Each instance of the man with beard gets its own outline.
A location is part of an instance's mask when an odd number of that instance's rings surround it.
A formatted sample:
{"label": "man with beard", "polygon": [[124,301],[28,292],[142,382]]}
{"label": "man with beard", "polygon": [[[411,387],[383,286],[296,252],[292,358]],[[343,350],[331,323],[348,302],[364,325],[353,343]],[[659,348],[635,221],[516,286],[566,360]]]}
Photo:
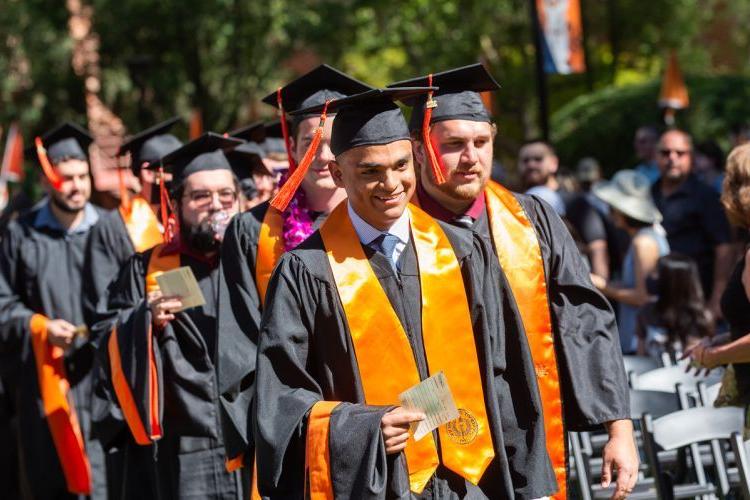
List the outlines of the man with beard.
{"label": "man with beard", "polygon": [[[556,491],[554,477],[545,449],[540,405],[530,356],[510,298],[498,284],[503,279],[487,245],[473,232],[440,223],[409,203],[416,184],[409,132],[401,110],[392,102],[428,90],[412,88],[375,90],[332,102],[329,109],[339,109],[332,131],[331,148],[336,159],[331,165],[332,176],[349,198],[336,207],[321,228],[297,248],[283,255],[271,279],[260,333],[256,389],[258,478],[259,492],[272,498],[302,498],[304,490],[313,498],[433,498],[539,498]],[[424,419],[427,408],[407,408],[399,405],[399,394],[442,371],[458,409],[458,417],[416,441],[410,436],[409,425]],[[325,105],[304,111],[325,114]]]}
{"label": "man with beard", "polygon": [[559,160],[552,146],[544,141],[536,140],[524,144],[519,152],[519,172],[526,195],[535,195],[549,204],[561,217],[565,215],[566,211],[565,201],[560,193],[560,186],[556,176],[559,165]]}
{"label": "man with beard", "polygon": [[[434,84],[440,88],[433,97],[415,100],[410,124],[416,161],[419,165],[418,204],[432,216],[451,224],[472,228],[491,245],[507,278],[521,317],[533,358],[543,404],[547,446],[560,489],[555,497],[566,498],[566,430],[589,430],[605,425],[610,439],[604,449],[602,484],[609,486],[614,468],[618,471],[616,496],[626,496],[637,479],[638,460],[633,440],[627,386],[614,315],[607,301],[592,285],[589,274],[566,227],[550,206],[533,197],[512,193],[489,180],[492,161],[495,128],[478,92],[495,90],[499,87],[487,70],[478,64],[393,84],[400,86]],[[550,153],[540,146],[540,156]]]}
{"label": "man with beard", "polygon": [[[114,391],[122,419],[119,425],[127,427],[136,443],[147,446],[155,443],[150,475],[131,474],[134,465],[127,459],[123,475],[123,497],[132,498],[132,490],[139,490],[143,481],[153,481],[155,489],[150,495],[162,499],[187,497],[233,499],[245,498],[248,477],[226,470],[225,436],[237,433],[223,427],[219,415],[217,387],[223,383],[217,375],[217,348],[217,306],[219,251],[224,225],[238,210],[238,183],[223,152],[241,142],[208,132],[164,157],[162,162],[173,175],[171,192],[179,223],[174,240],[130,257],[108,292],[108,310],[117,312],[117,322],[106,343],[106,367],[103,371]],[[189,267],[205,300],[205,305],[184,309],[180,297],[163,295],[156,281],[158,274],[182,267]],[[117,429],[104,429],[112,436]]]}
{"label": "man with beard", "polygon": [[[177,116],[169,120],[154,126],[133,136],[119,148],[117,156],[121,157],[129,153],[133,175],[139,179],[141,188],[140,194],[130,197],[124,188],[120,207],[105,214],[92,230],[86,251],[85,286],[85,306],[88,324],[93,325],[96,321],[95,315],[97,304],[104,293],[108,284],[116,277],[123,264],[136,252],[144,252],[162,241],[162,227],[158,217],[160,206],[159,174],[152,168],[166,155],[183,145],[175,136],[167,133],[172,126],[180,120]],[[168,176],[165,181],[169,181],[172,176]]]}
{"label": "man with beard", "polygon": [[[271,273],[282,254],[302,242],[324,221],[329,212],[345,198],[345,191],[335,184],[328,169],[334,158],[330,148],[331,131],[335,118],[333,111],[321,129],[319,113],[297,115],[289,123],[283,115],[280,121],[284,129],[291,123],[291,133],[287,133],[290,162],[296,163],[294,173],[290,174],[277,197],[287,195],[284,203],[264,203],[234,218],[228,228],[222,250],[222,275],[219,305],[219,342],[224,344],[221,350],[227,357],[220,360],[220,381],[227,384],[220,387],[222,414],[241,433],[232,441],[241,446],[228,450],[231,457],[252,458],[253,440],[249,417],[251,400],[239,397],[245,387],[254,387],[256,349],[262,306]],[[263,101],[288,111],[325,103],[329,100],[364,91],[371,88],[327,65],[322,65],[266,97]],[[309,149],[307,164],[302,163]],[[252,396],[252,390],[244,393]]]}
{"label": "man with beard", "polygon": [[18,437],[21,473],[21,488],[23,496],[38,499],[74,498],[78,495],[90,495],[94,498],[106,498],[104,459],[99,443],[90,438],[91,371],[94,364],[94,350],[87,338],[82,304],[84,249],[90,230],[101,215],[88,201],[91,193],[91,181],[86,151],[92,140],[86,131],[75,125],[67,123],[37,139],[37,155],[45,174],[48,198],[10,223],[2,237],[0,261],[0,368],[18,418]]}
{"label": "man with beard", "polygon": [[[145,251],[162,242],[163,225],[158,218],[161,194],[159,178],[163,176],[165,182],[171,180],[171,175],[155,169],[162,157],[183,145],[177,138],[167,132],[180,119],[176,117],[141,132],[132,137],[119,148],[118,157],[130,154],[130,167],[133,173],[140,181],[141,189],[139,194],[131,197],[124,186],[122,186],[120,207],[104,214],[93,228],[87,245],[84,272],[84,310],[87,324],[93,329],[96,324],[95,338],[100,339],[108,335],[116,318],[116,311],[107,311],[106,288],[117,276],[121,268],[133,254]],[[119,407],[112,402],[116,399],[113,387],[107,383],[107,377],[97,376],[92,403],[92,417],[94,429],[106,452],[109,495],[110,500],[120,499],[124,461],[129,459],[131,464],[146,464],[154,451],[146,447],[140,448],[121,425],[122,417]],[[107,424],[111,418],[116,425]],[[142,459],[135,459],[139,454]],[[110,433],[101,430],[115,431]]]}

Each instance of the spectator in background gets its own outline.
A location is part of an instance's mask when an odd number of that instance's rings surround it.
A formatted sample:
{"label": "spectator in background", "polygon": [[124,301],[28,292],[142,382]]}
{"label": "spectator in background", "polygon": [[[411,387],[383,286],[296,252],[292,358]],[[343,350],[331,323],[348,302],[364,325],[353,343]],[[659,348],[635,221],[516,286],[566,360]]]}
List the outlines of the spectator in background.
{"label": "spectator in background", "polygon": [[647,303],[650,299],[646,283],[647,278],[656,268],[659,257],[669,253],[669,245],[663,230],[659,224],[663,218],[650,197],[650,184],[647,177],[632,170],[622,170],[615,175],[611,181],[603,181],[593,187],[594,194],[609,204],[615,224],[626,231],[631,236],[631,243],[623,262],[622,277],[619,283],[611,283],[602,277],[595,274],[591,276],[592,282],[606,296],[618,302],[618,326],[623,354],[633,354],[636,350],[636,321],[639,308]]}
{"label": "spectator in background", "polygon": [[559,160],[552,146],[542,140],[533,140],[523,145],[519,153],[519,173],[521,177],[522,186],[526,194],[536,196],[549,204],[561,217],[565,215],[565,203],[559,192],[560,186],[556,177],[559,165]]}
{"label": "spectator in background", "polygon": [[657,159],[659,135],[659,131],[657,127],[653,125],[647,125],[637,128],[634,139],[634,148],[636,157],[640,163],[635,168],[636,171],[646,176],[653,185],[659,178],[660,174]]}
{"label": "spectator in background", "polygon": [[747,143],[750,142],[750,124],[746,123],[735,123],[731,128],[730,139],[732,148],[734,148]]}
{"label": "spectator in background", "polygon": [[659,166],[662,178],[652,186],[652,194],[657,207],[663,215],[663,224],[672,250],[687,255],[696,261],[709,308],[715,319],[721,318],[720,299],[731,271],[735,253],[732,244],[729,224],[716,192],[699,181],[692,171],[693,144],[690,135],[683,131],[674,129],[663,134],[659,142]]}
{"label": "spectator in background", "polygon": [[694,171],[699,180],[710,187],[719,194],[721,194],[724,175],[724,154],[720,146],[714,141],[706,141],[696,146],[693,163],[694,163]]}
{"label": "spectator in background", "polygon": [[707,309],[697,267],[693,259],[676,253],[671,253],[659,259],[658,263],[656,284],[657,298],[644,306],[639,313],[636,331],[639,355],[648,355],[660,361],[662,353],[666,352],[672,355],[679,354],[697,344],[701,339],[710,337],[714,334],[713,319]]}

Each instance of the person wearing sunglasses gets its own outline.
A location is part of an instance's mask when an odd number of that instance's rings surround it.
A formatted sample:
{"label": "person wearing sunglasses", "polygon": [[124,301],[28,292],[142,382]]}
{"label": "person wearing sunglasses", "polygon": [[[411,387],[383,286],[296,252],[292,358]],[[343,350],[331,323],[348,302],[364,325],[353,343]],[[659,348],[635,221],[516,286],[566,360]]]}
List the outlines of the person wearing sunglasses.
{"label": "person wearing sunglasses", "polygon": [[672,129],[662,135],[658,144],[657,157],[661,178],[652,186],[652,196],[657,207],[663,216],[662,224],[667,233],[670,248],[674,251],[692,257],[697,262],[705,295],[714,318],[721,318],[720,299],[731,271],[735,255],[731,241],[731,230],[717,193],[698,179],[693,172],[693,142],[691,136],[682,130]]}

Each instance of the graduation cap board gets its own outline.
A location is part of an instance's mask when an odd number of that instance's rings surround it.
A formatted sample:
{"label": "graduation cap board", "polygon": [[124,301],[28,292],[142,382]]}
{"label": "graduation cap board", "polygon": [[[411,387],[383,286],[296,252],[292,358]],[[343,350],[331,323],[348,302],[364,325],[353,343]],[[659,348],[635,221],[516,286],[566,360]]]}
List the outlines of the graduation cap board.
{"label": "graduation cap board", "polygon": [[261,173],[265,175],[274,175],[264,164],[263,159],[265,152],[261,145],[255,142],[246,142],[226,152],[225,154],[234,173],[240,181],[251,177],[254,172]]}
{"label": "graduation cap board", "polygon": [[88,157],[88,149],[93,140],[90,134],[83,128],[73,123],[66,122],[39,137],[35,137],[35,145],[36,155],[46,177],[54,189],[59,190],[63,181],[53,166],[62,161],[72,159],[87,161]]}
{"label": "graduation cap board", "polygon": [[406,101],[413,109],[408,128],[414,132],[420,132],[434,178],[437,184],[445,183],[444,170],[441,158],[437,155],[430,134],[430,127],[436,123],[449,120],[464,120],[491,123],[492,119],[483,102],[479,92],[499,90],[499,85],[482,64],[474,64],[391,84],[389,87],[397,87],[411,85],[438,86],[438,91]]}
{"label": "graduation cap board", "polygon": [[167,133],[180,119],[179,117],[174,117],[170,119],[153,126],[130,137],[126,142],[122,144],[118,150],[117,155],[120,156],[130,153],[131,157],[131,168],[136,177],[140,172],[141,168],[145,165],[146,168],[157,164],[165,156],[179,148],[183,145],[175,136]]}
{"label": "graduation cap board", "polygon": [[320,141],[328,110],[338,113],[333,125],[331,141],[331,149],[335,156],[358,146],[386,144],[400,140],[409,140],[410,136],[406,122],[400,109],[393,100],[404,100],[435,89],[428,87],[412,87],[407,88],[373,89],[354,95],[295,111],[295,115],[320,115],[320,124],[316,130],[310,145],[299,167],[290,177],[271,202],[273,207],[283,211],[291,200],[314,156]]}
{"label": "graduation cap board", "polygon": [[177,186],[181,183],[190,175],[199,171],[212,170],[231,170],[231,166],[224,152],[243,144],[242,140],[221,135],[213,132],[207,132],[160,159],[165,168],[173,174],[173,181]]}
{"label": "graduation cap board", "polygon": [[245,141],[258,143],[259,144],[265,140],[266,136],[266,132],[265,123],[262,121],[257,121],[246,126],[233,130],[227,134],[231,137],[241,139]]}
{"label": "graduation cap board", "polygon": [[[285,112],[297,110],[323,104],[329,101],[347,96],[357,94],[372,89],[372,87],[326,64],[322,64],[313,70],[271,93],[262,99],[263,102],[279,110],[281,117],[281,127],[291,172],[297,168],[291,153],[290,135]],[[293,125],[298,125],[302,120],[318,115],[312,114],[295,114]]]}

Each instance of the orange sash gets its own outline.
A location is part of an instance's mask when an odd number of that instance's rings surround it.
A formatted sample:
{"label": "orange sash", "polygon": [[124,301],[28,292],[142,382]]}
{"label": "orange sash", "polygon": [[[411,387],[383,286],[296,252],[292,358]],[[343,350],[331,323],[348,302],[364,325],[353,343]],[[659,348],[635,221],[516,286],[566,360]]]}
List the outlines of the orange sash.
{"label": "orange sash", "polygon": [[163,241],[162,231],[153,210],[147,201],[142,196],[135,196],[129,201],[128,206],[122,205],[118,208],[124,222],[131,241],[136,251],[140,253],[153,247]]}
{"label": "orange sash", "polygon": [[[425,351],[431,375],[443,371],[452,390],[460,415],[459,419],[439,428],[442,464],[477,485],[494,455],[471,319],[460,267],[449,241],[437,223],[420,209],[409,205],[412,233],[419,265],[422,296],[422,333]],[[371,405],[398,405],[400,393],[421,381],[410,343],[401,323],[372,269],[349,217],[346,202],[342,202],[332,213],[320,230],[353,342],[366,402]],[[439,464],[436,444],[431,435],[417,441],[411,437],[405,450],[412,491],[421,492]]]}
{"label": "orange sash", "polygon": [[73,403],[68,398],[70,388],[63,362],[63,351],[60,347],[54,346],[48,342],[47,318],[39,314],[34,314],[30,321],[31,341],[36,363],[39,386],[45,414],[57,453],[66,481],[68,491],[75,494],[87,495],[91,493],[91,472],[83,438]]}
{"label": "orange sash", "polygon": [[[114,389],[125,420],[136,442],[141,445],[147,445],[162,437],[159,402],[159,382],[152,342],[153,334],[150,326],[147,336],[147,350],[149,354],[149,412],[150,433],[142,420],[136,404],[128,381],[122,369],[122,363],[118,340],[118,332],[116,326],[111,333],[108,343],[108,352],[110,360],[110,371]],[[146,294],[159,289],[155,277],[163,272],[178,268],[180,264],[180,257],[178,253],[162,255],[163,243],[159,243],[153,250],[149,260],[146,281]]]}
{"label": "orange sash", "polygon": [[547,448],[556,476],[559,489],[553,498],[566,499],[566,448],[558,367],[556,357],[544,266],[541,251],[535,230],[520,204],[511,192],[498,184],[490,182],[485,192],[491,232],[497,256],[508,280],[522,319],[536,371],[544,415]]}
{"label": "orange sash", "polygon": [[283,225],[282,213],[274,207],[269,206],[260,229],[258,240],[257,254],[255,266],[255,272],[256,284],[262,306],[265,301],[265,297],[270,278],[275,266],[284,252]]}

